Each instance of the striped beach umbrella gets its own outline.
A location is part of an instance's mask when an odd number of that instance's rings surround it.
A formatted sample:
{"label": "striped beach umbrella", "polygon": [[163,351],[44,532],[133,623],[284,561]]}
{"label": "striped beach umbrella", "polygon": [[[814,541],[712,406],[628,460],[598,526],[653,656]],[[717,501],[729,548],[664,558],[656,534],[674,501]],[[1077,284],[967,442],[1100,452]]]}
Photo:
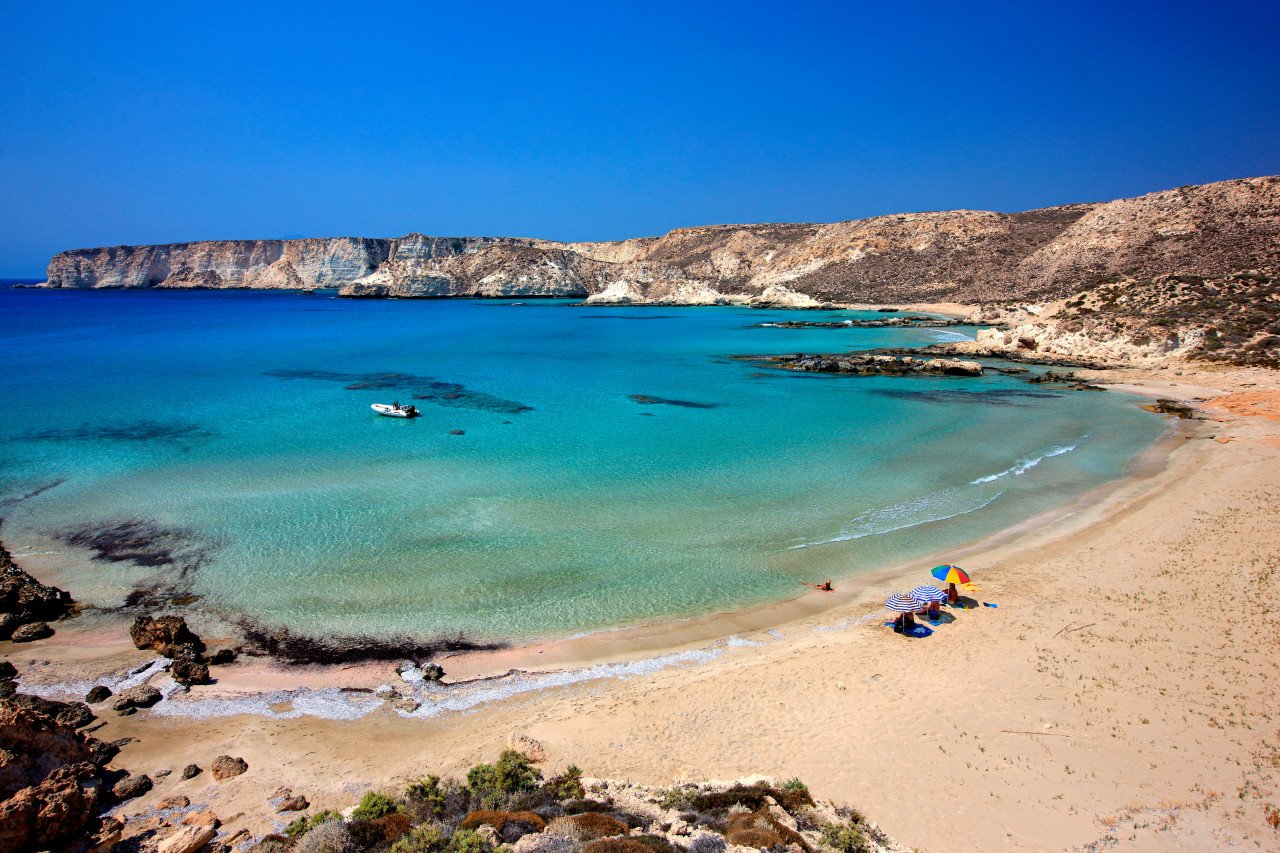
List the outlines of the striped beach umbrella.
{"label": "striped beach umbrella", "polygon": [[892,611],[904,613],[913,613],[920,608],[920,603],[909,594],[897,592],[889,596],[885,601],[885,607]]}
{"label": "striped beach umbrella", "polygon": [[918,603],[923,604],[946,601],[948,597],[946,592],[932,585],[921,585],[910,591],[910,596],[915,599]]}
{"label": "striped beach umbrella", "polygon": [[972,582],[970,577],[961,567],[950,565],[941,565],[932,569],[931,573],[936,579],[945,583],[954,584],[964,584]]}

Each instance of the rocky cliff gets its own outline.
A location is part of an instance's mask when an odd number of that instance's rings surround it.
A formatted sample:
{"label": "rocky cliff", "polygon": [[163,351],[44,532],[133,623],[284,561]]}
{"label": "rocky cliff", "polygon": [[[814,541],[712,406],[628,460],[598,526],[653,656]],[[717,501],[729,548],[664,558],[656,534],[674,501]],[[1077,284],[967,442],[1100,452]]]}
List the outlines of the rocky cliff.
{"label": "rocky cliff", "polygon": [[975,303],[1063,298],[1110,278],[1146,279],[1173,274],[1212,276],[1247,270],[1280,273],[1280,177],[1263,177],[1189,187],[1105,203],[1073,205],[1012,214],[965,210],[895,215],[828,224],[771,224],[678,229],[663,236],[612,242],[565,243],[525,238],[442,238],[413,234],[394,239],[348,238],[211,242],[76,250],[55,255],[48,268],[48,286],[71,288],[300,288],[333,287],[352,297],[573,296],[596,302],[751,303],[804,307],[823,303],[953,301]]}

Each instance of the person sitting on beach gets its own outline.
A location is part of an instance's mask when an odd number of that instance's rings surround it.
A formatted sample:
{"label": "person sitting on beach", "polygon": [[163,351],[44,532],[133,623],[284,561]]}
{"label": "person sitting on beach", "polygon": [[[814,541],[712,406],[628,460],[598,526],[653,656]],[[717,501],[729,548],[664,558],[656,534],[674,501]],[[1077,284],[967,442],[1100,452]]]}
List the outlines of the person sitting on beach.
{"label": "person sitting on beach", "polygon": [[821,584],[817,584],[809,582],[804,582],[805,585],[820,591],[834,591],[833,588],[832,581],[828,579]]}

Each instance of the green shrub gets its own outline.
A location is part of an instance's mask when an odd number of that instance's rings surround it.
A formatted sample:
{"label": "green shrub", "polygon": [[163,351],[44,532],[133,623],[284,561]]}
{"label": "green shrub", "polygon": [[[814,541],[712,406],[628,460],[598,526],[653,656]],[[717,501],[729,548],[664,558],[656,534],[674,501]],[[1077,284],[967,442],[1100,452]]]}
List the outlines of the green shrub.
{"label": "green shrub", "polygon": [[483,837],[473,830],[459,829],[453,834],[448,847],[449,853],[489,853],[493,848]]}
{"label": "green shrub", "polygon": [[405,791],[405,800],[411,814],[420,820],[431,818],[441,819],[444,815],[447,801],[446,791],[442,789],[440,777],[435,775],[431,775],[421,780],[410,784]]}
{"label": "green shrub", "polygon": [[781,790],[784,792],[794,792],[808,794],[809,790],[808,786],[796,776],[783,783]]}
{"label": "green shrub", "polygon": [[868,838],[860,816],[856,816],[849,821],[839,824],[826,823],[821,828],[821,835],[823,844],[830,849],[842,853],[869,853],[872,849],[871,842]]}
{"label": "green shrub", "polygon": [[687,786],[675,786],[664,790],[659,799],[659,804],[664,810],[688,811],[692,806],[694,798],[697,794],[697,789]]}
{"label": "green shrub", "polygon": [[491,793],[510,794],[532,791],[537,788],[542,779],[541,774],[523,754],[513,750],[502,751],[495,765],[483,764],[472,767],[467,774],[467,783],[472,792],[483,797]]}
{"label": "green shrub", "polygon": [[351,816],[353,820],[373,820],[398,811],[399,807],[395,800],[383,794],[370,791],[365,794],[360,803],[354,810]]}
{"label": "green shrub", "polygon": [[557,776],[545,783],[543,790],[547,792],[557,800],[579,799],[585,796],[585,790],[581,784],[582,770],[575,765],[570,765],[563,774]]}
{"label": "green shrub", "polygon": [[446,838],[442,829],[437,824],[424,824],[416,827],[407,834],[396,841],[389,849],[389,853],[443,853],[449,848],[449,842]]}
{"label": "green shrub", "polygon": [[328,820],[341,819],[341,814],[328,810],[323,810],[313,815],[309,816],[304,815],[300,816],[288,825],[285,830],[285,834],[291,838],[297,838],[305,834],[311,829]]}

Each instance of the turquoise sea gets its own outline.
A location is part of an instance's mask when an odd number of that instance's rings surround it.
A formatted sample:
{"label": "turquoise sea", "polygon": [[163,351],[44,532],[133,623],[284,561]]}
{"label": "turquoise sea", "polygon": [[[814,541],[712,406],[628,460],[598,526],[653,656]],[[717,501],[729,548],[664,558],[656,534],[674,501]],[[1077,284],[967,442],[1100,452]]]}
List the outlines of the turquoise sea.
{"label": "turquoise sea", "polygon": [[[998,374],[982,378],[864,378],[791,374],[728,358],[738,354],[922,345],[973,329],[756,329],[762,321],[873,316],[846,312],[780,312],[737,308],[583,307],[564,301],[352,301],[325,294],[242,292],[53,292],[0,288],[0,387],[6,410],[0,422],[0,533],[22,563],[58,566],[76,598],[110,607],[140,588],[201,597],[190,605],[314,634],[429,635],[459,631],[489,639],[529,638],[732,608],[794,595],[803,580],[848,577],[997,532],[1117,477],[1165,426],[1124,394],[1059,391]],[[417,403],[424,416],[410,422],[377,417],[368,406],[393,400]]]}

